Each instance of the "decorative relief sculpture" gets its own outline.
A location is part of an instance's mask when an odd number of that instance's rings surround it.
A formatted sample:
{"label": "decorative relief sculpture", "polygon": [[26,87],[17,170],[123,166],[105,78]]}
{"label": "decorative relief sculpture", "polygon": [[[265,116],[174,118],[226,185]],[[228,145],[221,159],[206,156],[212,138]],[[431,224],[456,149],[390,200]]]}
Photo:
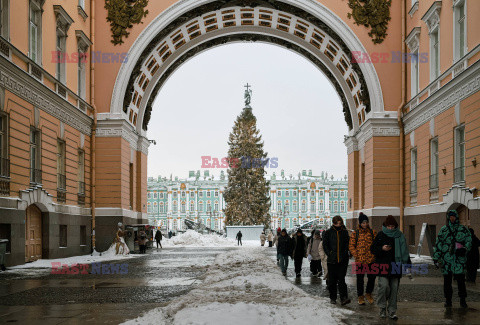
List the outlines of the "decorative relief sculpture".
{"label": "decorative relief sculpture", "polygon": [[128,37],[130,33],[126,30],[132,28],[134,24],[142,23],[142,19],[148,14],[148,10],[144,10],[150,0],[105,0],[105,8],[108,12],[107,19],[111,26],[112,38],[111,42],[115,45],[124,44],[123,37]]}
{"label": "decorative relief sculpture", "polygon": [[371,28],[371,31],[367,34],[371,37],[374,44],[378,44],[383,42],[387,35],[388,23],[391,20],[390,13],[391,0],[348,0],[349,2],[348,6],[352,9],[352,13],[348,13],[349,20],[353,17],[355,24]]}

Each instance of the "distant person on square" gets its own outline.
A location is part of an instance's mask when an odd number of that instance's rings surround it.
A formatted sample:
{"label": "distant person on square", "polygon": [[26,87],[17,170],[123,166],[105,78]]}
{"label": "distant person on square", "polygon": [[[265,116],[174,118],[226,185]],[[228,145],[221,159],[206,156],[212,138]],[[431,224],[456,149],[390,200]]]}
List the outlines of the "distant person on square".
{"label": "distant person on square", "polygon": [[240,246],[244,246],[242,244],[242,236],[243,236],[241,232],[242,231],[239,231],[236,236],[237,242],[237,246],[242,245]]}

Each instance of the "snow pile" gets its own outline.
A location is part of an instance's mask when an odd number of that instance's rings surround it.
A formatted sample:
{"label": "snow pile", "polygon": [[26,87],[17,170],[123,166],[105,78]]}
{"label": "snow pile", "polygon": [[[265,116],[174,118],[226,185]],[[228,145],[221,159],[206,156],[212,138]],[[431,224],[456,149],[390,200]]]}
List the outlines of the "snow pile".
{"label": "snow pile", "polygon": [[29,263],[24,264],[10,267],[8,269],[12,271],[20,269],[41,268],[51,268],[53,263],[57,263],[66,264],[70,266],[74,264],[88,264],[113,260],[127,259],[136,257],[143,256],[138,254],[116,255],[115,244],[112,244],[108,250],[104,252],[90,255],[76,256],[69,257],[65,258],[53,259],[40,259],[36,261]]}
{"label": "snow pile", "polygon": [[427,264],[434,265],[432,258],[429,256],[422,255],[418,256],[417,254],[410,254],[410,256],[412,264]]}
{"label": "snow pile", "polygon": [[196,324],[226,324],[230,325],[261,324],[306,324],[310,323],[335,324],[339,323],[341,318],[353,312],[348,310],[330,306],[328,299],[311,296],[287,280],[281,273],[274,260],[267,256],[263,248],[246,248],[227,252],[219,255],[204,277],[204,282],[195,289],[171,302],[167,306],[155,309],[134,320],[130,320],[125,324],[173,324],[177,325]]}
{"label": "snow pile", "polygon": [[[201,234],[198,232],[190,229],[183,233],[182,233],[169,239],[168,238],[162,241],[162,246],[165,247],[230,247],[237,246],[237,241],[233,239],[224,237],[216,234]],[[260,240],[258,241],[243,241],[243,245],[248,246],[260,246]]]}

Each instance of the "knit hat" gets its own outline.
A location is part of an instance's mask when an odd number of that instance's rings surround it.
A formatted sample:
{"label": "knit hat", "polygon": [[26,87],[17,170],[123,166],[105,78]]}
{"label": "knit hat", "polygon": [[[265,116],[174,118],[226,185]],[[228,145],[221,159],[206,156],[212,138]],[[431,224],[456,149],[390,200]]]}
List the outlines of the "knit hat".
{"label": "knit hat", "polygon": [[298,228],[296,232],[298,233],[302,233],[303,235],[303,232],[301,228]]}
{"label": "knit hat", "polygon": [[286,229],[284,228],[280,231],[283,232],[287,233]]}
{"label": "knit hat", "polygon": [[369,222],[369,220],[367,216],[362,212],[361,211],[358,218],[359,220],[359,224],[361,224],[365,221]]}
{"label": "knit hat", "polygon": [[333,217],[332,222],[333,225],[337,223],[338,221],[342,221],[342,225],[343,224],[343,220],[341,216],[337,215]]}
{"label": "knit hat", "polygon": [[314,235],[316,235],[320,236],[321,232],[320,234],[320,230],[315,230]]}
{"label": "knit hat", "polygon": [[389,226],[393,225],[396,229],[398,226],[398,224],[394,217],[392,215],[388,215],[383,225],[386,227]]}

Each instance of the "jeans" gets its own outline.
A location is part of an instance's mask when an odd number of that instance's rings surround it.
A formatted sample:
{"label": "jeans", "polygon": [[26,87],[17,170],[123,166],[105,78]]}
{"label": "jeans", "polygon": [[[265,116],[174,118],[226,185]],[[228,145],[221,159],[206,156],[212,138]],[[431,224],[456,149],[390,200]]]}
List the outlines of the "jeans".
{"label": "jeans", "polygon": [[[397,311],[397,294],[398,294],[400,278],[396,277],[387,277],[379,276],[378,279],[377,305],[382,309],[387,309],[389,315]],[[388,303],[388,309],[387,306],[387,301]]]}
{"label": "jeans", "polygon": [[328,270],[329,278],[328,287],[330,295],[331,300],[337,300],[337,284],[340,295],[340,299],[343,300],[348,298],[347,286],[345,280],[346,275],[348,266],[348,262],[346,263],[342,263],[328,264]]}
{"label": "jeans", "polygon": [[[356,275],[357,279],[357,293],[358,297],[363,296],[364,294],[364,276],[365,274],[361,273],[363,274],[358,274]],[[367,282],[366,291],[367,295],[372,293],[374,288],[376,275],[374,274],[367,274]],[[369,271],[371,268],[371,264],[369,264]]]}
{"label": "jeans", "polygon": [[238,239],[237,242],[237,246],[240,245],[242,245],[243,247],[241,239]]}
{"label": "jeans", "polygon": [[282,273],[286,273],[287,271],[289,260],[288,262],[289,255],[283,254],[278,254],[280,266]]}
{"label": "jeans", "polygon": [[465,275],[463,274],[457,274],[453,275],[450,271],[448,275],[444,275],[444,296],[447,300],[451,301],[453,293],[452,284],[452,277],[457,281],[458,289],[458,294],[460,298],[466,298],[467,296],[465,281]]}
{"label": "jeans", "polygon": [[156,240],[157,247],[157,249],[160,244],[160,248],[163,248],[161,244],[161,241],[160,240]]}

